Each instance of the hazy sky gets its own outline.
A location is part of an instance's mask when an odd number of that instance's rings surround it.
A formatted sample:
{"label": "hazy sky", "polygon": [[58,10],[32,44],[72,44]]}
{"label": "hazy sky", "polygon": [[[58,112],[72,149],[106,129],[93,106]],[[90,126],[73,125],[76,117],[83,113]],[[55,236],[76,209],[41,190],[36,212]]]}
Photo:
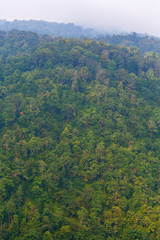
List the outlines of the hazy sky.
{"label": "hazy sky", "polygon": [[0,19],[5,19],[10,20],[19,19],[17,20],[23,19],[27,20],[31,19],[44,20],[56,22],[62,22],[67,23],[72,22],[76,24],[88,27],[94,27],[105,30],[112,29],[130,32],[148,33],[160,37],[160,0],[0,0]]}

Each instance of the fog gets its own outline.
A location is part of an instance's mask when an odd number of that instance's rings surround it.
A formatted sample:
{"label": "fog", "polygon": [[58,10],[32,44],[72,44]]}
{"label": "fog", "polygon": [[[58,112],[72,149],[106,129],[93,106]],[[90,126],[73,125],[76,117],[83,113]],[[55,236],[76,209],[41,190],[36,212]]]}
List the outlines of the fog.
{"label": "fog", "polygon": [[0,7],[0,19],[15,20],[13,19],[22,20],[31,20],[29,19],[44,20],[54,22],[62,22],[67,23],[72,22],[77,25],[81,25],[85,27],[92,27],[100,30],[109,31],[116,31],[146,33],[160,37],[160,16],[159,12],[160,6],[160,1],[156,0],[88,0],[24,0],[7,0],[3,1],[1,0]]}

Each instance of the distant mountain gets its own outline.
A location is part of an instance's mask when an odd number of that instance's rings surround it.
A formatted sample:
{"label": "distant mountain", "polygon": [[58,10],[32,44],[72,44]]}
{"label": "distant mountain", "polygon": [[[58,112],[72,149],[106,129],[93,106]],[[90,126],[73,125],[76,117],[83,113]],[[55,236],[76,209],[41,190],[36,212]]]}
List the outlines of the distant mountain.
{"label": "distant mountain", "polygon": [[12,21],[0,20],[0,30],[3,31],[7,31],[7,32],[14,29],[23,31],[30,31],[35,32],[39,34],[46,34],[54,36],[68,37],[72,37],[76,38],[85,37],[94,38],[99,34],[94,30],[90,28],[86,29],[85,29],[80,26],[76,26],[72,23],[65,24],[63,23],[50,22],[34,20],[24,21],[26,20],[16,20]]}

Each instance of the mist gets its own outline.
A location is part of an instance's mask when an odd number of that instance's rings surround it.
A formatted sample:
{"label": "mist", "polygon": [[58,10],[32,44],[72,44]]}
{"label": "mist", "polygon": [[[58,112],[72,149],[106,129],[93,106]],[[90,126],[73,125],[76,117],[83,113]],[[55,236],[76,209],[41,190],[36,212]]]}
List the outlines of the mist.
{"label": "mist", "polygon": [[151,35],[160,36],[160,16],[159,12],[160,6],[160,2],[157,0],[129,0],[131,1],[123,0],[86,0],[88,1],[83,0],[79,1],[71,0],[68,1],[64,0],[27,0],[29,1],[19,0],[12,1],[10,0],[6,0],[0,4],[0,13],[1,19],[12,20],[16,19],[19,20],[28,20],[32,19],[39,20],[44,20],[52,22],[61,22],[68,23],[72,22],[77,25],[81,25],[84,27],[90,27],[105,31],[118,31],[131,32],[146,33]]}

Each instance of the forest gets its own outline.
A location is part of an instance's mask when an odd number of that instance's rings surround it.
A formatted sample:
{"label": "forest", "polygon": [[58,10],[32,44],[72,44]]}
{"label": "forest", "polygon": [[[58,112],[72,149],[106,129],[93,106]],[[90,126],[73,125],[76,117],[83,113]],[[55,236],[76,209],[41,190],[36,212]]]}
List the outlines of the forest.
{"label": "forest", "polygon": [[101,34],[97,35],[94,39],[99,41],[103,41],[107,43],[119,45],[128,47],[132,47],[131,46],[139,48],[142,54],[144,54],[147,52],[158,52],[160,55],[160,38],[152,36],[146,34],[140,34],[133,32],[134,33],[126,34]]}
{"label": "forest", "polygon": [[84,40],[68,38],[51,37],[30,32],[13,30],[9,32],[0,31],[0,240],[117,240],[151,240],[160,239],[160,105],[160,54],[151,52],[142,54],[140,50],[134,47],[125,47],[88,39]]}

